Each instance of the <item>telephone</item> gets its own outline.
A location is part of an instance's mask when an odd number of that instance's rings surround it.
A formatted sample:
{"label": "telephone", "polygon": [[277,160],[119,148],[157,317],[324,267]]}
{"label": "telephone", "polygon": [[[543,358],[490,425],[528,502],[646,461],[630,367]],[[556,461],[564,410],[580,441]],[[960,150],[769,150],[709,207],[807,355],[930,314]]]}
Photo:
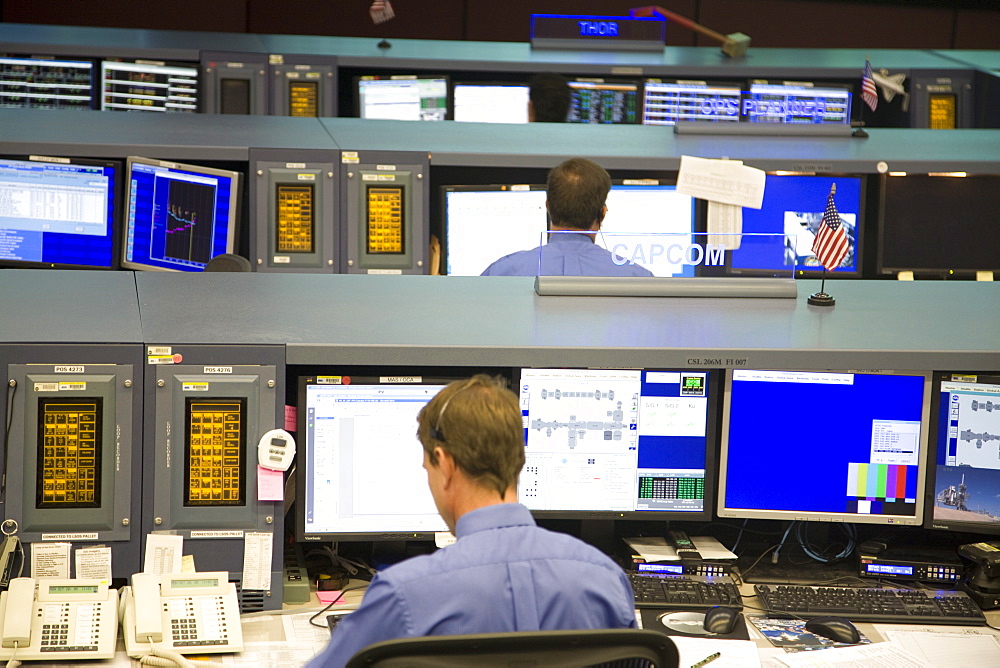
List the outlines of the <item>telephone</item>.
{"label": "telephone", "polygon": [[7,591],[0,594],[0,659],[58,661],[83,659],[112,659],[115,653],[118,622],[118,592],[99,580],[93,579],[36,579],[19,577],[11,580]]}
{"label": "telephone", "polygon": [[160,574],[137,573],[132,576],[132,587],[123,589],[122,600],[123,613],[122,620],[126,652],[130,657],[139,658],[150,654],[170,658],[176,654],[194,653],[198,654],[243,651],[242,631],[235,585],[229,582],[227,571],[212,572]]}

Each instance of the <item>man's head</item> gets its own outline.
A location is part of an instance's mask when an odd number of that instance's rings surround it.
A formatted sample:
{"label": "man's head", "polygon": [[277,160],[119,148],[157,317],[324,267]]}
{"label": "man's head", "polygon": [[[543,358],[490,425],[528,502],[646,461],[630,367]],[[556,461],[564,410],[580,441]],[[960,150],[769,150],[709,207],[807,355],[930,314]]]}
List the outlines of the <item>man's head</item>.
{"label": "man's head", "polygon": [[608,172],[592,161],[582,158],[573,158],[562,163],[549,172],[547,184],[547,206],[553,227],[585,230],[598,229],[606,212],[605,204],[611,187],[611,181]]}
{"label": "man's head", "polygon": [[449,476],[454,468],[477,496],[497,504],[516,491],[517,479],[525,461],[522,419],[517,397],[497,380],[481,374],[468,379],[453,382],[439,392],[419,413],[417,435],[423,447],[432,492],[441,514],[452,529],[455,518],[451,510],[444,508],[441,489],[436,489],[434,476],[443,472]]}
{"label": "man's head", "polygon": [[570,90],[566,79],[561,75],[554,73],[540,73],[531,77],[529,84],[529,121],[536,122],[565,122],[570,104]]}

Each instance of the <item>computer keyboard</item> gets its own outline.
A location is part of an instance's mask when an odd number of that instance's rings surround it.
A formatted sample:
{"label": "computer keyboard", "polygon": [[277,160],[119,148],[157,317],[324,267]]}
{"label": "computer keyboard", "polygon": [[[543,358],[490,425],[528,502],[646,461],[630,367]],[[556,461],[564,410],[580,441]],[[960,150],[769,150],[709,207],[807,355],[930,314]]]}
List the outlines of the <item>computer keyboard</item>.
{"label": "computer keyboard", "polygon": [[859,622],[986,625],[985,616],[972,599],[965,593],[960,591],[804,586],[780,586],[757,584],[754,588],[764,607],[770,611],[790,613],[805,618],[830,615],[842,616]]}
{"label": "computer keyboard", "polygon": [[742,609],[742,600],[735,582],[727,576],[701,576],[630,572],[629,575],[635,596],[636,608],[660,608],[664,609],[702,611],[715,606],[724,606]]}

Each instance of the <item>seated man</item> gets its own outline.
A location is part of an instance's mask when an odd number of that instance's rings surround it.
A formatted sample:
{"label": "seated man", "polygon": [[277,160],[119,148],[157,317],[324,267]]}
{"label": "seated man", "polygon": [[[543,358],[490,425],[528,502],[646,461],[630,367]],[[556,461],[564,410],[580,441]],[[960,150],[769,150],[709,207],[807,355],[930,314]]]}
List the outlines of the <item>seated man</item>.
{"label": "seated man", "polygon": [[525,461],[522,419],[516,395],[483,374],[449,384],[420,411],[417,429],[429,486],[439,513],[458,538],[456,543],[430,554],[412,558],[381,571],[372,581],[359,608],[338,625],[327,648],[311,661],[310,668],[343,665],[354,653],[372,643],[398,637],[525,631],[636,627],[633,593],[623,570],[601,552],[575,538],[537,527],[528,509],[516,501],[517,479]]}
{"label": "seated man", "polygon": [[627,259],[613,254],[595,243],[595,237],[607,212],[606,200],[611,188],[611,181],[607,171],[592,161],[581,158],[573,158],[562,163],[550,171],[548,176],[546,205],[551,223],[550,230],[563,233],[549,235],[548,243],[531,250],[518,251],[497,260],[483,271],[482,276],[604,276],[649,277],[653,274],[640,264],[631,264]]}

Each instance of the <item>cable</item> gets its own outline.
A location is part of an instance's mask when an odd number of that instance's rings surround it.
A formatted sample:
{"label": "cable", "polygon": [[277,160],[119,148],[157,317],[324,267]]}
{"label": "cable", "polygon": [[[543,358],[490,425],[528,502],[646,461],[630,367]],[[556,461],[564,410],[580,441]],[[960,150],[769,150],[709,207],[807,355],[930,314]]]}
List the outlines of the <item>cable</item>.
{"label": "cable", "polygon": [[777,564],[779,557],[779,553],[781,549],[784,545],[787,538],[792,528],[796,523],[795,521],[791,521],[780,541],[773,553],[771,557],[772,564]]}
{"label": "cable", "polygon": [[343,589],[340,593],[340,595],[311,617],[309,619],[309,623],[314,626],[320,628],[327,628],[327,625],[315,623],[315,619],[332,608],[337,602],[342,600],[344,594],[350,591],[354,591],[367,588],[368,584],[363,585],[357,585]]}
{"label": "cable", "polygon": [[17,390],[17,383],[12,384],[8,381],[6,389],[6,402],[7,406],[6,419],[6,424],[4,430],[3,451],[3,469],[0,473],[0,502],[5,501],[6,491],[6,482],[9,447],[10,442],[9,438],[13,420],[13,412],[14,400]]}
{"label": "cable", "polygon": [[16,654],[19,647],[18,642],[14,640],[14,649],[9,659],[6,664],[6,668],[16,668],[21,665],[22,661],[15,659]]}
{"label": "cable", "polygon": [[854,552],[856,545],[856,528],[851,524],[844,524],[840,525],[847,535],[848,539],[842,550],[839,553],[831,557],[820,553],[824,551],[817,550],[808,542],[808,522],[798,522],[796,528],[796,537],[803,552],[814,560],[823,563],[829,563],[833,561],[838,561],[847,558]]}

